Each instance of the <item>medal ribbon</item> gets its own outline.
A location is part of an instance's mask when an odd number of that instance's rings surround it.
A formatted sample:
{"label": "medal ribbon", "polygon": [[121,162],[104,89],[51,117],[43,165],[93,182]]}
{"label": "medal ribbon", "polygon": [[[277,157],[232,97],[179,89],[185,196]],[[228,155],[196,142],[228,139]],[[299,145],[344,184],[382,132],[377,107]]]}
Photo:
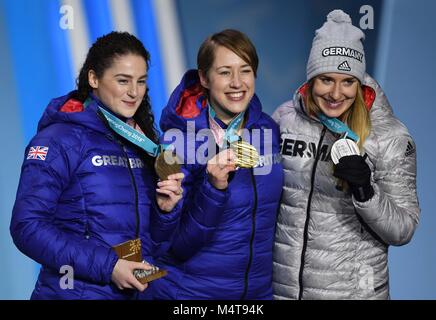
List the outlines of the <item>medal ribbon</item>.
{"label": "medal ribbon", "polygon": [[160,146],[155,143],[142,133],[136,130],[113,115],[105,110],[100,106],[99,109],[108,122],[109,126],[118,134],[139,147],[147,152],[150,156],[154,157],[158,156],[161,150]]}
{"label": "medal ribbon", "polygon": [[341,121],[339,119],[335,118],[328,117],[322,113],[319,113],[318,116],[319,120],[331,131],[335,133],[342,134],[346,133],[346,137],[347,137],[353,140],[357,143],[359,139],[358,135],[353,132],[348,126]]}

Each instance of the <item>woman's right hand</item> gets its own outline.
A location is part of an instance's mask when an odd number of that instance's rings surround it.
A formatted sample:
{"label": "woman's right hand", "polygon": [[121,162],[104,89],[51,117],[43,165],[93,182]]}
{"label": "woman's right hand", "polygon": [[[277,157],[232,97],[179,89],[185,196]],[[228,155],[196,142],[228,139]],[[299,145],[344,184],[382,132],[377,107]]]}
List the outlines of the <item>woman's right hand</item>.
{"label": "woman's right hand", "polygon": [[209,160],[207,164],[207,171],[210,183],[216,188],[222,190],[226,189],[228,185],[228,181],[229,173],[236,170],[236,166],[234,162],[235,157],[233,152],[230,148],[222,151]]}
{"label": "woman's right hand", "polygon": [[116,264],[113,270],[111,278],[112,280],[120,290],[127,289],[125,288],[131,289],[135,289],[142,292],[148,287],[148,284],[143,284],[138,281],[133,274],[135,269],[140,269],[149,270],[153,268],[150,265],[146,263],[130,261],[123,259],[119,259]]}
{"label": "woman's right hand", "polygon": [[158,189],[157,187],[156,191],[156,195],[157,203],[160,209],[165,212],[169,212],[173,210],[177,203],[183,196],[182,180],[184,179],[184,173],[177,173],[175,174],[169,175],[167,180],[157,182]]}

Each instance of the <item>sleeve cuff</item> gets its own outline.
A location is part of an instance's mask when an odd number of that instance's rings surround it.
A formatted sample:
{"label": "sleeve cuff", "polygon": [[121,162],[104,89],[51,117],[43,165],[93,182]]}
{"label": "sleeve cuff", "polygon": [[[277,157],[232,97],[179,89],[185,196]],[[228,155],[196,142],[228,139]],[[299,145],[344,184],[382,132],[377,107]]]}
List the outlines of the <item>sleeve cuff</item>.
{"label": "sleeve cuff", "polygon": [[227,202],[229,193],[228,189],[220,190],[211,185],[206,174],[201,186],[198,190],[198,192],[195,196],[194,207],[190,210],[192,215],[196,222],[207,228],[216,226],[223,212]]}
{"label": "sleeve cuff", "polygon": [[159,220],[166,222],[170,222],[176,220],[179,216],[179,212],[180,214],[183,204],[184,198],[182,197],[177,203],[173,209],[169,212],[161,210],[158,205],[156,200],[155,198],[152,202],[152,208],[153,212],[152,214]]}
{"label": "sleeve cuff", "polygon": [[203,194],[209,198],[213,199],[216,201],[221,203],[226,202],[228,195],[228,188],[222,189],[218,189],[210,183],[208,178],[208,174],[205,172],[202,188],[200,190]]}

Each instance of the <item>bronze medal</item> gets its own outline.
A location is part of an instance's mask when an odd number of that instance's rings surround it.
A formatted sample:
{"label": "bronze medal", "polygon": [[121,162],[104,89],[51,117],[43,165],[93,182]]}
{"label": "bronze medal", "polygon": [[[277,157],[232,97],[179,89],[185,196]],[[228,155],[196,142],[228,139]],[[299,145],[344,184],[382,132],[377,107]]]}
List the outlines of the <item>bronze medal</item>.
{"label": "bronze medal", "polygon": [[179,158],[173,152],[169,150],[165,150],[159,154],[155,161],[155,170],[157,174],[161,181],[167,180],[169,175],[182,172],[180,166],[181,162]]}
{"label": "bronze medal", "polygon": [[242,140],[240,140],[230,144],[230,147],[234,152],[236,158],[235,163],[237,167],[244,168],[253,168],[258,164],[259,160],[259,155],[255,147],[248,143]]}

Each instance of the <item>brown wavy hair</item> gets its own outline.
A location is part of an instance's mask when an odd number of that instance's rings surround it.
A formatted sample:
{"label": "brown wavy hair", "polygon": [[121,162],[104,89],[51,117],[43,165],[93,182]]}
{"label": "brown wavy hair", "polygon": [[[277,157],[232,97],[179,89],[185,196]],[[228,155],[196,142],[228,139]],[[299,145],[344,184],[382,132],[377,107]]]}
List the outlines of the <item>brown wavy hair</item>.
{"label": "brown wavy hair", "polygon": [[[150,65],[150,54],[145,48],[141,41],[134,36],[126,32],[112,32],[98,38],[88,51],[85,62],[81,68],[79,75],[76,81],[77,90],[72,97],[83,102],[86,100],[93,89],[89,84],[88,79],[89,70],[93,70],[98,78],[101,78],[106,70],[111,67],[115,59],[128,54],[138,55],[144,59],[148,70]],[[138,125],[147,137],[157,144],[158,141],[158,134],[155,126],[154,117],[151,106],[149,95],[149,88],[147,87],[144,97],[140,105],[133,118]],[[150,157],[147,153],[141,150],[142,156],[149,167],[153,168],[154,159]]]}

